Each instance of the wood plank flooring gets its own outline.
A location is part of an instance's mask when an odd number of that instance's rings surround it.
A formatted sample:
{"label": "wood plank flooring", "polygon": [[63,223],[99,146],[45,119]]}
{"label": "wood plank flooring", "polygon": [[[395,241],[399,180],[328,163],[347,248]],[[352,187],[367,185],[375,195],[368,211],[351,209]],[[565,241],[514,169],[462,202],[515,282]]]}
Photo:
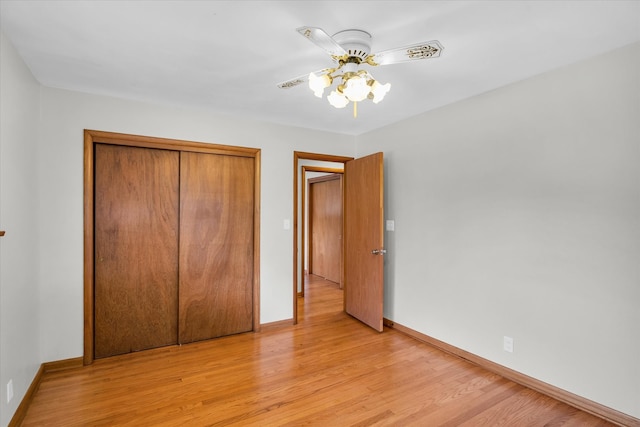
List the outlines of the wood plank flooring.
{"label": "wood plank flooring", "polygon": [[27,426],[320,426],[606,426],[611,424],[500,377],[393,330],[378,333],[342,312],[342,292],[336,284],[310,276],[304,298],[299,300],[299,324],[180,346],[174,346],[99,360],[90,366],[45,374],[22,425]]}

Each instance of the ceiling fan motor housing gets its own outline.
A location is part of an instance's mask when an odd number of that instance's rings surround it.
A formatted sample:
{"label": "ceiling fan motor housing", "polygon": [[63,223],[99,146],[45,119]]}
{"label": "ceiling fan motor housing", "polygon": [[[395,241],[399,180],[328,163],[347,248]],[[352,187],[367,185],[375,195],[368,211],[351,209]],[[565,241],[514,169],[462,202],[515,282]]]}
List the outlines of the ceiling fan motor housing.
{"label": "ceiling fan motor housing", "polygon": [[371,35],[365,31],[356,29],[342,30],[331,37],[341,46],[342,46],[347,53],[349,57],[356,57],[363,61],[368,57],[371,51]]}

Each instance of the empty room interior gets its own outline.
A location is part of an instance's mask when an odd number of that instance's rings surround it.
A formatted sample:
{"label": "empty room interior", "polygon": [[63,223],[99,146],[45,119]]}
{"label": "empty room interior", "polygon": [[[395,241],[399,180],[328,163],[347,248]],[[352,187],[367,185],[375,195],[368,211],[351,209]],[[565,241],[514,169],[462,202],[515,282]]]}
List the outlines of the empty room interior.
{"label": "empty room interior", "polygon": [[124,1],[0,0],[0,426],[193,425],[451,426],[640,425],[640,2],[636,0],[548,1]]}

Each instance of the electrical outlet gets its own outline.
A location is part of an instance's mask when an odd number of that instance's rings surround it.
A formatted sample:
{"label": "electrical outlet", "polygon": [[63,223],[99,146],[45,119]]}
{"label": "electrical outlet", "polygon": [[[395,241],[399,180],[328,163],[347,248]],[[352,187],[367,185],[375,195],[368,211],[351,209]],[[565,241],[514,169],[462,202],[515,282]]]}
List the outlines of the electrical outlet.
{"label": "electrical outlet", "polygon": [[7,403],[9,403],[13,398],[13,386],[12,379],[10,379],[7,384]]}
{"label": "electrical outlet", "polygon": [[504,336],[503,339],[503,349],[508,352],[513,353],[514,349],[514,344],[513,339],[512,337]]}

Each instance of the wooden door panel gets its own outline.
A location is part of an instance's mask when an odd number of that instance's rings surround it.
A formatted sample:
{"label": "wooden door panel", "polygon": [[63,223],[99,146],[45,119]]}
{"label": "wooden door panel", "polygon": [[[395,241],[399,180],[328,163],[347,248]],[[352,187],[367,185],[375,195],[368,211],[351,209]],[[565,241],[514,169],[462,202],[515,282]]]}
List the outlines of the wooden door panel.
{"label": "wooden door panel", "polygon": [[112,145],[97,144],[95,148],[95,238],[94,242],[95,270],[94,286],[95,322],[95,357],[98,358],[177,343],[178,251],[178,178],[179,152]]}
{"label": "wooden door panel", "polygon": [[384,248],[383,217],[383,153],[377,153],[366,157],[349,161],[345,165],[345,285],[345,306],[347,313],[379,331],[383,331],[383,299],[384,293],[383,256],[371,253]]}
{"label": "wooden door panel", "polygon": [[180,179],[180,264],[179,297],[179,342],[184,343],[253,330],[253,284],[254,158],[183,152],[181,156]]}

